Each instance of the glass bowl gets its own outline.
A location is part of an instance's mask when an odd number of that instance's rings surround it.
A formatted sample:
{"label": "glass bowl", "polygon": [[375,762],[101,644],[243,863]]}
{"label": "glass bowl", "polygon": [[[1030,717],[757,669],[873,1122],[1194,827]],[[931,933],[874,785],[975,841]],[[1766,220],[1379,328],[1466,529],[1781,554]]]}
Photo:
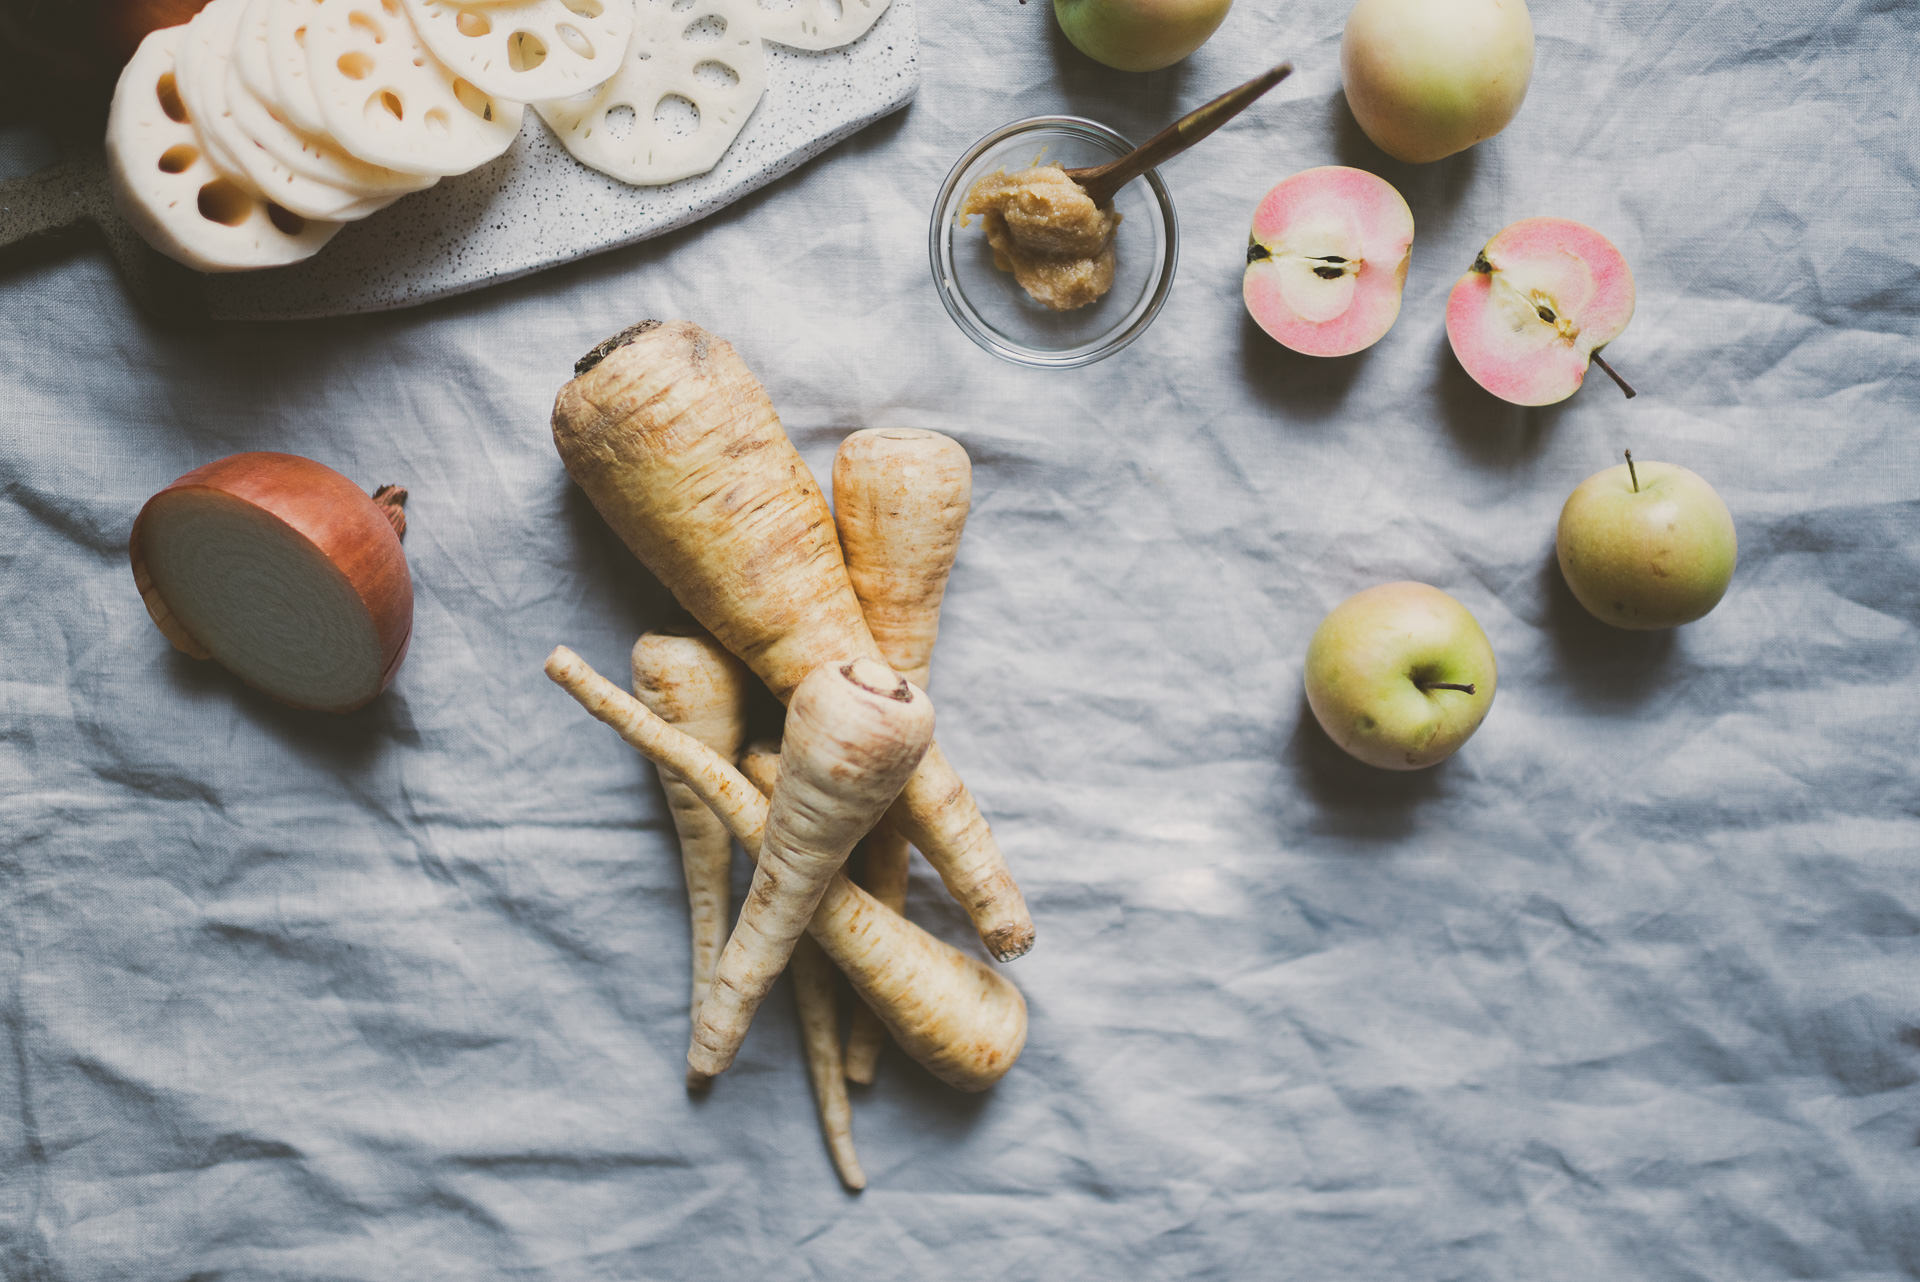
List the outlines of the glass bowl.
{"label": "glass bowl", "polygon": [[962,228],[958,213],[974,183],[995,170],[1017,171],[1039,162],[1071,168],[1101,164],[1132,151],[1132,144],[1119,133],[1092,120],[1068,116],[1041,116],[1016,121],[992,132],[971,146],[948,173],[932,211],[929,249],[935,285],[945,309],[964,333],[982,348],[1010,362],[1041,368],[1070,368],[1093,363],[1121,350],[1145,331],[1165,302],[1174,276],[1178,252],[1177,224],[1172,199],[1156,170],[1130,182],[1113,200],[1123,220],[1115,234],[1116,270],[1112,289],[1096,302],[1072,311],[1053,311],[1031,300],[1010,273],[996,269],[981,219],[974,217]]}

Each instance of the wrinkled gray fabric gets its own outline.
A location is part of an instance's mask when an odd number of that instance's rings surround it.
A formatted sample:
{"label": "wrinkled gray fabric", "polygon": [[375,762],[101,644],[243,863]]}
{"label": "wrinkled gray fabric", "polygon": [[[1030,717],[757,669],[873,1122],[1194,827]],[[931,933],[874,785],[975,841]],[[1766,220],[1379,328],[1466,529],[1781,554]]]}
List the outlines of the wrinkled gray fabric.
{"label": "wrinkled gray fabric", "polygon": [[[455,302],[349,321],[169,333],[130,311],[103,256],[71,248],[0,279],[0,1273],[24,1280],[773,1277],[1874,1280],[1920,1275],[1920,834],[1914,760],[1920,709],[1920,241],[1916,9],[1904,2],[1537,5],[1538,71],[1518,121],[1491,144],[1427,168],[1390,163],[1360,138],[1338,95],[1339,2],[1242,0],[1212,44],[1172,72],[1128,77],[1092,66],[1057,40],[1046,5],[956,0],[920,9],[925,83],[915,106],[696,228]],[[904,423],[952,432],[972,451],[977,487],[932,680],[944,745],[984,804],[1032,902],[1040,943],[1009,970],[1032,1004],[1027,1054],[991,1094],[957,1097],[895,1054],[855,1108],[869,1191],[842,1193],[819,1142],[784,984],[709,1098],[685,1094],[686,909],[661,797],[647,767],[540,676],[545,652],[564,641],[610,675],[670,604],[563,476],[546,429],[552,396],[586,347],[647,314],[695,318],[739,346],[819,473],[847,430]],[[254,447],[309,453],[365,482],[410,486],[417,619],[410,658],[376,706],[339,721],[284,711],[167,648],[134,593],[124,543],[143,498],[196,463]],[[1071,374],[1014,370],[970,346],[939,309],[925,265],[926,217],[940,178],[968,141],[1015,116],[1071,108],[1141,136],[1281,55],[1300,73],[1244,119],[1167,168],[1184,233],[1179,283],[1153,330],[1120,358]],[[1481,733],[1441,768],[1395,777],[1350,763],[1313,726],[1300,692],[1302,652],[1321,614],[1359,587],[1403,577],[1447,588],[1481,619],[1502,662],[1499,697]],[[1628,404],[1599,376],[1563,406],[1528,412],[1490,401],[1459,372],[1441,329],[1445,291],[1493,230],[1535,213],[1588,221],[1622,246],[1639,280],[1639,312],[1608,355],[1643,391]],[[1245,320],[1237,295],[1247,219],[1272,181],[1332,161],[1374,168],[1405,192],[1419,226],[1401,320],[1373,351],[1332,363],[1287,355]],[[1708,619],[1667,636],[1612,633],[1581,614],[1551,564],[1552,525],[1566,493],[1627,448],[1699,470],[1735,511],[1742,555],[1731,593]],[[970,932],[922,866],[911,912],[956,943]]]}

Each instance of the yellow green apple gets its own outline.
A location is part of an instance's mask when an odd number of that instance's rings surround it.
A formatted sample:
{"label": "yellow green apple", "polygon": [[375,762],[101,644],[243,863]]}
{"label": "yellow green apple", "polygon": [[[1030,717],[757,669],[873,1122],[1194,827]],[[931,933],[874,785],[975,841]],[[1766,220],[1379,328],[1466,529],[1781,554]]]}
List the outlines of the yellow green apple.
{"label": "yellow green apple", "polygon": [[1458,600],[1436,588],[1419,582],[1395,582],[1372,587],[1345,600],[1324,618],[1310,642],[1305,669],[1306,698],[1317,720],[1335,744],[1363,762],[1385,769],[1410,770],[1431,766],[1451,755],[1474,733],[1486,715],[1496,692],[1497,670],[1491,646],[1474,617]]}
{"label": "yellow green apple", "polygon": [[1218,29],[1230,9],[1231,0],[1054,0],[1054,13],[1063,32],[1079,51],[1107,66],[1124,71],[1153,71],[1172,65],[1195,51]]}
{"label": "yellow green apple", "polygon": [[1367,136],[1386,153],[1408,163],[1425,163],[1451,155],[1500,132],[1516,114],[1529,86],[1534,54],[1533,30],[1525,0],[1359,0],[1350,13],[1340,49],[1343,86],[1354,116]]}
{"label": "yellow green apple", "polygon": [[1727,505],[1707,482],[1685,467],[1659,462],[1633,462],[1629,451],[1626,463],[1595,473],[1574,490],[1564,506],[1558,524],[1555,552],[1572,595],[1595,617],[1613,626],[1634,630],[1665,629],[1697,620],[1716,607],[1729,585],[1737,560],[1737,534]]}

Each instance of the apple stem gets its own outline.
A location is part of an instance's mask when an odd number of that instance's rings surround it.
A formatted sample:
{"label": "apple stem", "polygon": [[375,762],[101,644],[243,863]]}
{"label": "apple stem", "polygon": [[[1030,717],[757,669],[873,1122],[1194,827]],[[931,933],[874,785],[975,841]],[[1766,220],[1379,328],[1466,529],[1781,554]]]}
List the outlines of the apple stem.
{"label": "apple stem", "polygon": [[1617,373],[1599,353],[1595,351],[1591,358],[1607,375],[1613,379],[1623,392],[1626,398],[1631,399],[1637,395],[1636,391],[1622,376]]}
{"label": "apple stem", "polygon": [[1471,683],[1462,684],[1458,683],[1425,683],[1418,685],[1423,691],[1434,690],[1450,690],[1465,693],[1470,695],[1476,693],[1476,686]]}
{"label": "apple stem", "polygon": [[1630,478],[1633,492],[1638,493],[1637,473],[1634,467],[1630,449],[1624,452],[1627,465],[1629,469]]}

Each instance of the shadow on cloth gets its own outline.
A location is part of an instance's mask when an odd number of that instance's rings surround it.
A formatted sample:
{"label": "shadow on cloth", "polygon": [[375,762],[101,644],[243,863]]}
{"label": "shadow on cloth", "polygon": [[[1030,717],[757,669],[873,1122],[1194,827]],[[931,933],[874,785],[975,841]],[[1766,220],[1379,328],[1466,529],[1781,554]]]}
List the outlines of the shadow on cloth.
{"label": "shadow on cloth", "polygon": [[1531,462],[1539,453],[1568,401],[1542,407],[1523,407],[1509,404],[1486,391],[1467,374],[1452,350],[1449,339],[1442,328],[1434,359],[1434,396],[1440,407],[1442,421],[1465,455],[1477,464],[1509,470]]}
{"label": "shadow on cloth", "polygon": [[1342,836],[1373,840],[1392,840],[1414,831],[1420,805],[1443,790],[1448,761],[1417,771],[1389,771],[1362,763],[1335,744],[1319,725],[1302,689],[1298,698],[1297,725],[1284,752],[1292,773],[1319,809],[1318,829]]}
{"label": "shadow on cloth", "polygon": [[1355,381],[1365,368],[1375,347],[1344,357],[1319,357],[1300,354],[1278,343],[1257,324],[1243,306],[1240,310],[1240,359],[1242,379],[1263,401],[1295,418],[1325,421],[1338,414]]}
{"label": "shadow on cloth", "polygon": [[1542,593],[1548,606],[1544,624],[1559,660],[1554,679],[1563,694],[1595,712],[1630,712],[1658,692],[1673,689],[1669,670],[1677,653],[1676,630],[1633,631],[1611,627],[1592,616],[1572,594],[1559,567],[1556,552],[1550,545],[1540,569]]}

